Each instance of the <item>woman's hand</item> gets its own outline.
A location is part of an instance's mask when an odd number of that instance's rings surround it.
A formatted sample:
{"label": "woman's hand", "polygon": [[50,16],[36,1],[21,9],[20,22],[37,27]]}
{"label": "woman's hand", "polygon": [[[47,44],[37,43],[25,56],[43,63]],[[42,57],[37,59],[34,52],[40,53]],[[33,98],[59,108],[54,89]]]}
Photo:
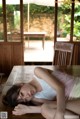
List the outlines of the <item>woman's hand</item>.
{"label": "woman's hand", "polygon": [[12,112],[14,115],[22,115],[28,113],[29,113],[30,109],[29,106],[24,105],[20,104],[18,104],[14,109]]}
{"label": "woman's hand", "polygon": [[41,113],[41,106],[28,106],[20,104],[17,106],[16,106],[12,112],[14,115],[21,115],[29,113]]}

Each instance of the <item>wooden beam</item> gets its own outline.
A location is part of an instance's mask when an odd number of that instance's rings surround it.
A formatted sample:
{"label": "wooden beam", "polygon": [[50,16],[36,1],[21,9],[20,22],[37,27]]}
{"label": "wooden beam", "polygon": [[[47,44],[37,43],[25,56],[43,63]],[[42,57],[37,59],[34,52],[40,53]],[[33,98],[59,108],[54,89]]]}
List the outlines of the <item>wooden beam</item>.
{"label": "wooden beam", "polygon": [[3,10],[3,24],[4,36],[4,42],[7,42],[7,28],[6,15],[6,0],[2,0]]}
{"label": "wooden beam", "polygon": [[72,4],[71,15],[71,23],[70,36],[70,42],[73,42],[73,36],[74,24],[74,10],[75,4],[75,0],[72,0]]}
{"label": "wooden beam", "polygon": [[57,22],[58,10],[58,0],[55,0],[55,12],[54,16],[55,14],[54,19],[54,44],[56,42],[57,32]]}
{"label": "wooden beam", "polygon": [[20,0],[20,27],[21,39],[22,44],[23,42],[23,0]]}

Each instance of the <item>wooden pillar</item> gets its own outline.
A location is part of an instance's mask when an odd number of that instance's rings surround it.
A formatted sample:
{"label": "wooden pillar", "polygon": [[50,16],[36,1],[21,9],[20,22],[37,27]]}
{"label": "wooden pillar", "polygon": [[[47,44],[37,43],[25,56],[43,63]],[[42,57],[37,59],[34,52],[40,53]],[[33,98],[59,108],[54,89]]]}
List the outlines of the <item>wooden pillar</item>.
{"label": "wooden pillar", "polygon": [[2,0],[3,10],[3,23],[4,35],[4,41],[7,42],[7,28],[6,15],[6,0]]}
{"label": "wooden pillar", "polygon": [[22,66],[24,63],[24,43],[23,30],[23,0],[20,0],[20,24],[21,28],[20,26],[21,37],[22,49],[22,57],[21,55],[22,59]]}
{"label": "wooden pillar", "polygon": [[73,56],[72,65],[80,65],[80,42],[74,42],[74,47]]}
{"label": "wooden pillar", "polygon": [[70,42],[73,42],[73,34],[74,22],[74,10],[75,4],[75,0],[72,0],[72,4],[71,2],[72,6],[71,13],[71,23],[70,36]]}
{"label": "wooden pillar", "polygon": [[55,0],[55,10],[54,23],[54,44],[56,42],[57,34],[57,20],[58,8],[58,0]]}
{"label": "wooden pillar", "polygon": [[23,42],[23,0],[20,0],[20,27],[21,39],[22,44]]}

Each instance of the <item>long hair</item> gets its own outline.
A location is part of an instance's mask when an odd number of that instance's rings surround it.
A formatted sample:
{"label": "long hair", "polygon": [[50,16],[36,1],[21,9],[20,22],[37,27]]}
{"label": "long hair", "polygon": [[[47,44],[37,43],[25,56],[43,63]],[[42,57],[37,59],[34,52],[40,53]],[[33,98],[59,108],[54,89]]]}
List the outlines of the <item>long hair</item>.
{"label": "long hair", "polygon": [[12,107],[14,107],[19,104],[31,105],[35,105],[32,101],[28,101],[27,103],[27,101],[25,102],[17,100],[19,94],[20,88],[21,90],[21,85],[13,85],[7,92],[5,96],[3,96],[2,102],[4,103],[2,104]]}
{"label": "long hair", "polygon": [[4,95],[2,100],[3,104],[13,107],[17,105],[18,103],[17,97],[18,97],[21,86],[19,85],[13,85],[7,92],[5,96]]}

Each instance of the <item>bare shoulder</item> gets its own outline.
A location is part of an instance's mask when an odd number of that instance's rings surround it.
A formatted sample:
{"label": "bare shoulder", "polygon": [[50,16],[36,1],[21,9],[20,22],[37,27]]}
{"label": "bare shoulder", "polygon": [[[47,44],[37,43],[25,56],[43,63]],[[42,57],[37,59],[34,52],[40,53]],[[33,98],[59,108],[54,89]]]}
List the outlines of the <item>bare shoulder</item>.
{"label": "bare shoulder", "polygon": [[35,78],[34,76],[33,79],[30,83],[32,86],[33,84],[34,88],[35,86],[38,92],[42,91],[42,88],[40,84]]}

